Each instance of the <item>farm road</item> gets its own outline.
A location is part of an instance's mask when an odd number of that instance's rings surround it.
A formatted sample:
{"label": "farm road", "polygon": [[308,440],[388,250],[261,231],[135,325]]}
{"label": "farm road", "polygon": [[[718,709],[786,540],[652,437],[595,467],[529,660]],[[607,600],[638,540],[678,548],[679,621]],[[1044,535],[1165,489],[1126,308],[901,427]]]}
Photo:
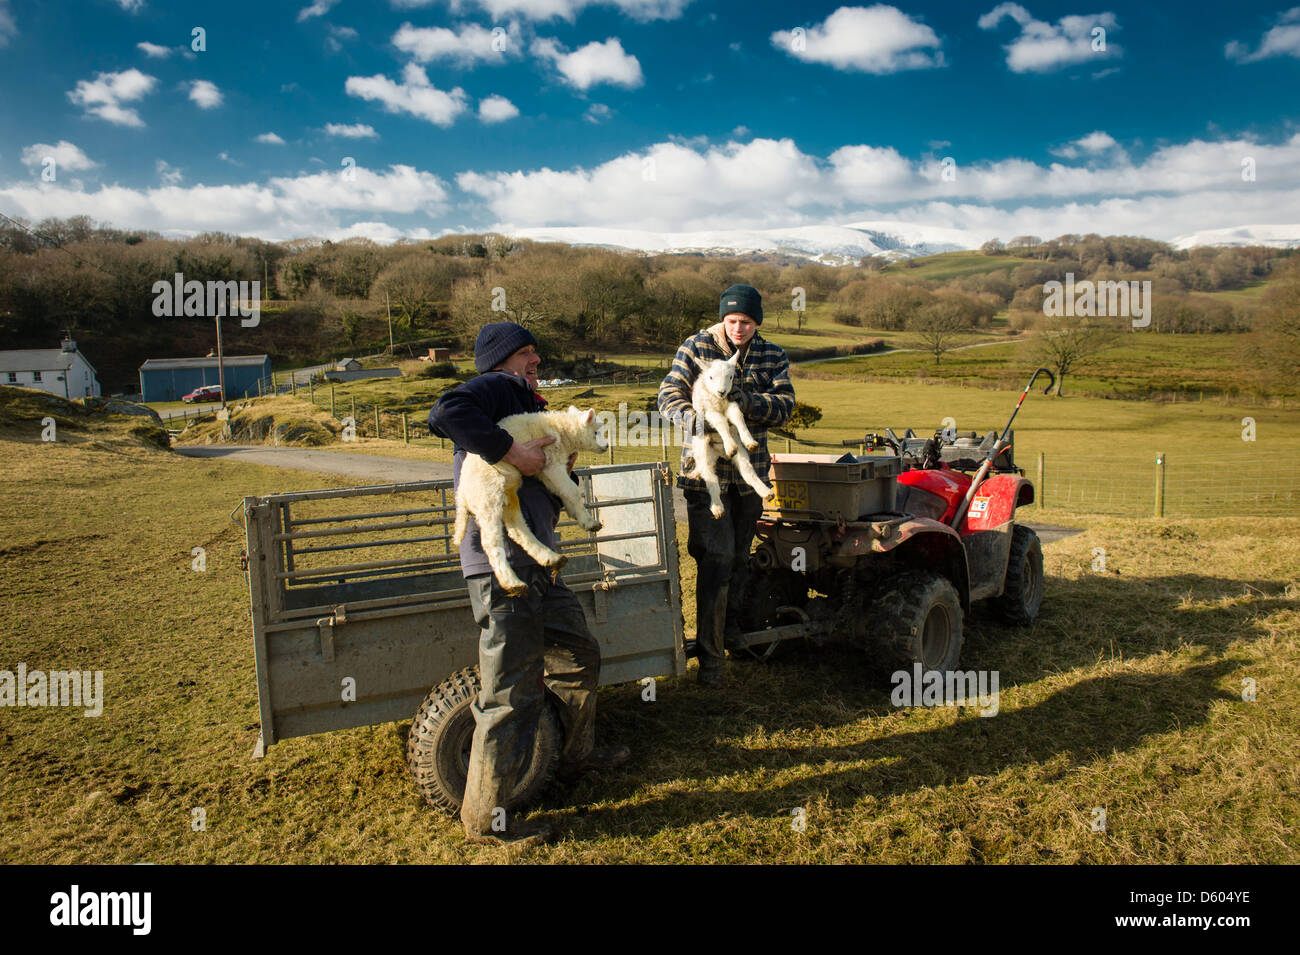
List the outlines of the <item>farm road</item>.
{"label": "farm road", "polygon": [[[175,451],[189,457],[239,461],[262,465],[344,475],[364,479],[372,483],[390,483],[447,479],[451,478],[451,464],[414,461],[406,459],[288,447],[224,445],[175,447]],[[1044,544],[1080,533],[1081,529],[1050,525],[1028,523],[1039,535]],[[673,496],[675,521],[685,523],[687,519],[684,498],[676,491]]]}

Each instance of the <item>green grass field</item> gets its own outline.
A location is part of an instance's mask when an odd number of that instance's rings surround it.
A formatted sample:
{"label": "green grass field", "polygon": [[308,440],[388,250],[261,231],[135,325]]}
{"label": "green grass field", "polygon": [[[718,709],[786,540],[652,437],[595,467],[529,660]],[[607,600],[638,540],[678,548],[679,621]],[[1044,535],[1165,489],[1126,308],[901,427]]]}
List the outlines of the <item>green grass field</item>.
{"label": "green grass field", "polygon": [[[1293,752],[1300,725],[1300,519],[1134,520],[1050,510],[1035,518],[1080,527],[1084,533],[1045,546],[1047,597],[1033,628],[1005,629],[978,611],[967,620],[963,667],[1000,672],[1000,713],[989,720],[955,708],[897,709],[890,704],[887,662],[845,649],[804,647],[771,664],[732,664],[730,689],[709,695],[687,678],[661,679],[655,703],[643,703],[637,684],[601,690],[599,733],[632,747],[629,769],[548,793],[542,806],[562,819],[565,838],[524,858],[534,862],[812,862],[1297,863],[1300,779]],[[349,483],[324,475],[186,458],[146,445],[122,422],[60,424],[60,441],[43,444],[27,410],[0,408],[0,450],[12,464],[0,477],[12,514],[1,550],[7,584],[0,592],[0,668],[103,670],[106,700],[97,719],[66,709],[6,708],[1,729],[0,862],[499,862],[514,859],[508,850],[466,846],[456,823],[427,809],[406,777],[403,722],[279,743],[260,761],[250,759],[258,723],[247,585],[238,565],[243,533],[229,515],[241,496]],[[1025,406],[1025,433],[1041,448],[1069,448],[1099,433],[1187,450],[1217,427],[1232,441],[1231,409],[1079,400]],[[817,383],[832,433],[859,429],[862,422],[934,417],[955,405],[963,418],[1001,417],[1007,395],[950,388]],[[1260,412],[1260,434],[1295,446],[1295,413]],[[682,559],[687,633],[692,631],[693,562]],[[192,570],[194,547],[206,549],[207,571]],[[1098,807],[1106,812],[1106,832],[1092,829]],[[791,827],[794,809],[804,810],[805,831]],[[207,815],[203,832],[191,828],[198,807]],[[1105,573],[1094,570],[1098,547],[1106,549]]]}

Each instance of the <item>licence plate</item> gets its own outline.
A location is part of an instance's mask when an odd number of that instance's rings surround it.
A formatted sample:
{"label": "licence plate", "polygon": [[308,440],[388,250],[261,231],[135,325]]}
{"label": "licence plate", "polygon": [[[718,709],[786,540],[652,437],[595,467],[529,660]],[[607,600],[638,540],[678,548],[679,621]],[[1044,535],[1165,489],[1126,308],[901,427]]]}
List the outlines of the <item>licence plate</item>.
{"label": "licence plate", "polygon": [[777,481],[775,486],[780,509],[809,509],[809,491],[807,482],[789,481]]}

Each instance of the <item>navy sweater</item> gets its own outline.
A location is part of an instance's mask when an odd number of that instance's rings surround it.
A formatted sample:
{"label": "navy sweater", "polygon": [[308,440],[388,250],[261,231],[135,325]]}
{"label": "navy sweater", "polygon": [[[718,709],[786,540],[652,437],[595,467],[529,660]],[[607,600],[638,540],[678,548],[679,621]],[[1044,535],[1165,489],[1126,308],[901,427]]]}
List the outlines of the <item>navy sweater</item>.
{"label": "navy sweater", "polygon": [[[459,485],[462,464],[466,453],[478,454],[491,464],[499,462],[511,448],[514,438],[496,423],[510,415],[545,410],[546,402],[531,389],[525,379],[504,371],[491,371],[473,378],[442,395],[429,414],[428,422],[431,433],[454,441],[453,475],[455,486]],[[555,528],[562,503],[536,478],[525,477],[517,496],[527,524],[541,543],[553,549],[557,546]],[[462,572],[465,577],[491,572],[491,567],[482,547],[479,527],[471,516],[460,550]],[[537,563],[506,536],[510,564],[517,568],[534,567]]]}

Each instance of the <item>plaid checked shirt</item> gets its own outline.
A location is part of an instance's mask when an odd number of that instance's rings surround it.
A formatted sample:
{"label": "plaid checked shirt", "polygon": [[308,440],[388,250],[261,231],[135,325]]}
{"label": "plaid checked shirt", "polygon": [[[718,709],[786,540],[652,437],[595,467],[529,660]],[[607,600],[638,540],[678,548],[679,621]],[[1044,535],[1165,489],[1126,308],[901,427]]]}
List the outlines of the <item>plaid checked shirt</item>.
{"label": "plaid checked shirt", "polygon": [[[795,393],[789,377],[789,361],[783,348],[763,339],[756,331],[740,360],[739,383],[752,400],[746,422],[759,446],[750,456],[755,471],[766,483],[771,463],[767,443],[767,428],[784,426],[789,420],[795,406]],[[694,420],[691,392],[699,370],[692,357],[713,360],[730,358],[735,349],[726,336],[723,324],[718,323],[686,340],[678,349],[670,369],[657,392],[660,416],[676,423]],[[693,452],[688,440],[683,445],[678,487],[704,491],[707,487],[701,478],[685,477],[685,472],[694,470]],[[737,475],[727,458],[719,458],[716,468],[723,492],[731,484],[736,484],[742,493],[753,494],[753,490]]]}

